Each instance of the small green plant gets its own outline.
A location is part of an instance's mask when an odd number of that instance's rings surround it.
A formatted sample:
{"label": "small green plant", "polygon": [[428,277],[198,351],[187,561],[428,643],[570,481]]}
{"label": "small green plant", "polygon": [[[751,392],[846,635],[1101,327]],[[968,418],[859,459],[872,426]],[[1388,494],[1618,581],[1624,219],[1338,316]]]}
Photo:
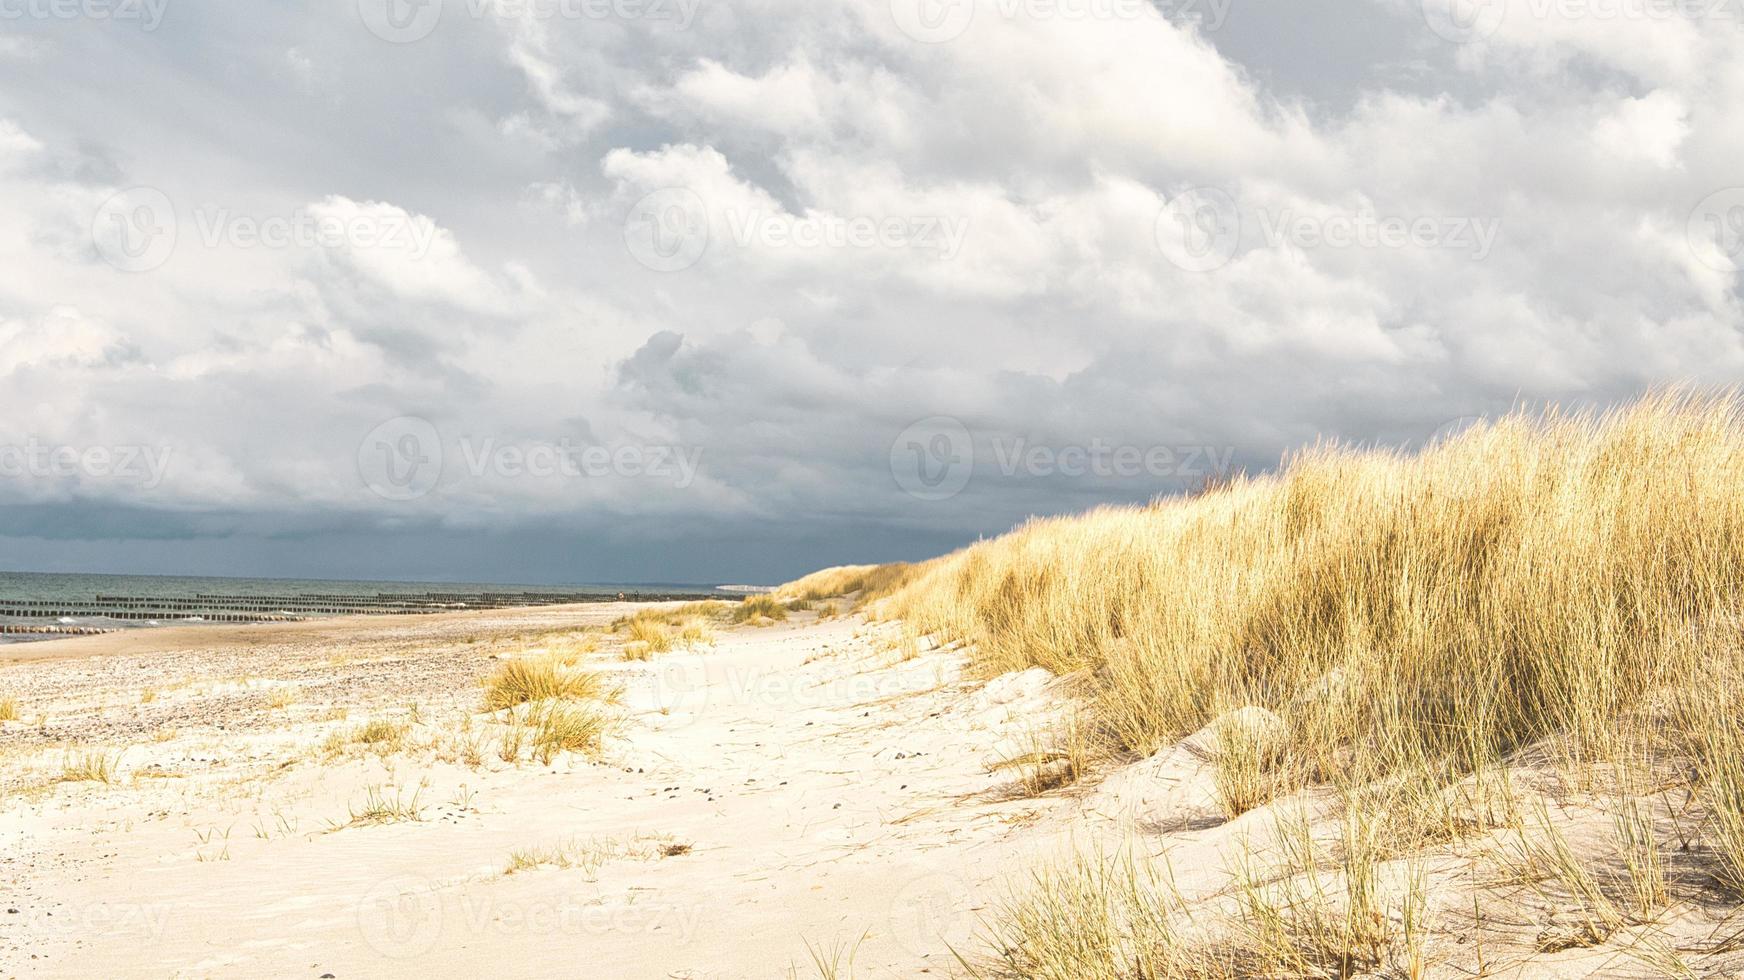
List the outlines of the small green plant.
{"label": "small green plant", "polygon": [[827,946],[815,945],[808,939],[806,945],[809,956],[820,980],[847,980],[855,976],[854,964],[861,946],[871,934],[865,932],[851,944],[838,939]]}
{"label": "small green plant", "polygon": [[[231,860],[228,843],[232,827],[227,827],[221,830],[214,825],[205,831],[196,830],[195,834],[201,846],[196,852],[196,861],[202,863]],[[215,843],[220,844],[220,849],[216,852],[209,852],[203,849]]]}
{"label": "small green plant", "polygon": [[421,822],[423,808],[419,803],[422,787],[414,790],[408,800],[402,789],[396,788],[391,799],[381,786],[370,786],[366,790],[362,808],[349,808],[350,822],[344,826],[366,826],[402,822]]}

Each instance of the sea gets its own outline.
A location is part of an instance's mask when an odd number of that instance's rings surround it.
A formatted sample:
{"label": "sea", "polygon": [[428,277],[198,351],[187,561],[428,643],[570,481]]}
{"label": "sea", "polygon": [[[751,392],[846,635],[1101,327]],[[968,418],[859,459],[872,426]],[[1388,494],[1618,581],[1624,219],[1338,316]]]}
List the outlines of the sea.
{"label": "sea", "polygon": [[162,625],[331,615],[353,603],[389,610],[401,603],[423,607],[437,605],[456,609],[498,605],[530,605],[615,598],[742,596],[740,587],[670,583],[619,583],[571,585],[248,578],[0,572],[0,628],[29,632],[0,632],[0,644],[60,639],[86,631],[148,628]]}

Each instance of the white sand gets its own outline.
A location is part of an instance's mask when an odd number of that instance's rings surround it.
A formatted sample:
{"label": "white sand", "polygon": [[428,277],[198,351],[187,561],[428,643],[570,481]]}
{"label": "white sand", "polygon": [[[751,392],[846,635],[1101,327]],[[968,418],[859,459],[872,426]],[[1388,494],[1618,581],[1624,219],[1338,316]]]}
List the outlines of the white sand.
{"label": "white sand", "polygon": [[[502,763],[478,709],[479,683],[507,657],[540,651],[550,630],[608,622],[622,607],[586,606],[259,627],[172,629],[0,649],[0,697],[18,697],[22,720],[0,723],[0,976],[758,978],[817,975],[813,955],[835,961],[844,977],[961,976],[955,954],[984,955],[990,908],[1040,864],[1073,852],[1165,855],[1183,899],[1196,909],[1229,911],[1231,861],[1245,849],[1264,856],[1282,815],[1307,805],[1321,839],[1338,835],[1324,791],[1309,791],[1226,821],[1213,796],[1208,732],[1077,786],[1033,796],[989,764],[1027,752],[1068,705],[1069,682],[1034,670],[981,684],[965,679],[962,652],[908,649],[897,626],[845,619],[726,630],[711,647],[632,664],[605,648],[588,661],[623,685],[624,726],[598,760],[562,755],[549,765]],[[1744,964],[1744,953],[1714,944],[1724,925],[1713,910],[1682,903],[1591,946],[1541,951],[1569,910],[1524,884],[1488,894],[1481,931],[1472,929],[1468,879],[1494,876],[1493,834],[1383,869],[1396,892],[1413,867],[1425,875],[1437,920],[1431,976],[1655,976],[1651,945],[1670,942],[1721,974]],[[1603,859],[1613,824],[1602,803],[1564,794],[1553,813],[1571,843]],[[322,742],[377,718],[410,725],[400,748],[323,753]],[[93,750],[122,753],[111,783],[58,781],[63,764]],[[505,873],[512,851],[566,847],[571,865]],[[373,794],[417,812],[419,820],[354,824]],[[1650,802],[1668,847],[1678,836],[1671,796]],[[1707,857],[1674,860],[1673,873],[1699,879]],[[470,766],[456,748],[471,738],[483,755]],[[1549,775],[1522,770],[1522,786]]]}
{"label": "white sand", "polygon": [[[330,624],[263,657],[248,652],[274,631],[159,631],[63,652],[97,656],[11,665],[0,673],[0,692],[19,694],[25,719],[5,725],[9,790],[0,819],[10,909],[0,917],[0,963],[19,975],[762,977],[811,972],[811,951],[853,950],[859,976],[948,974],[954,946],[969,951],[994,877],[1024,866],[1027,853],[1074,804],[1064,798],[1004,800],[1011,777],[990,774],[983,762],[1033,723],[1036,689],[977,696],[961,677],[961,654],[934,651],[900,662],[885,628],[850,619],[727,631],[713,648],[639,664],[596,658],[623,679],[629,722],[598,763],[567,755],[550,766],[441,762],[429,748],[321,762],[310,750],[331,730],[421,707],[409,743],[440,741],[477,700],[477,688],[456,678],[490,671],[489,642],[452,648],[457,631],[500,632],[501,613],[448,622]],[[577,841],[608,852],[654,837],[691,846],[682,856],[609,860],[599,867],[502,872],[512,850]],[[118,781],[50,784],[68,750],[42,744],[36,714],[46,711],[52,731],[77,732],[79,744],[124,749]],[[394,659],[419,642],[474,664],[449,680],[453,696],[383,679],[417,666]],[[405,801],[416,791],[423,820],[338,829],[374,788]],[[142,731],[137,717],[180,700],[220,721],[175,724],[163,737]],[[173,666],[224,681],[175,688],[163,652],[194,644]],[[248,724],[200,705],[254,696]],[[602,621],[618,609],[581,607],[540,618]],[[267,693],[288,685],[295,703],[271,709]],[[332,702],[351,706],[347,720],[325,720]],[[138,705],[141,690],[160,688],[150,705]]]}

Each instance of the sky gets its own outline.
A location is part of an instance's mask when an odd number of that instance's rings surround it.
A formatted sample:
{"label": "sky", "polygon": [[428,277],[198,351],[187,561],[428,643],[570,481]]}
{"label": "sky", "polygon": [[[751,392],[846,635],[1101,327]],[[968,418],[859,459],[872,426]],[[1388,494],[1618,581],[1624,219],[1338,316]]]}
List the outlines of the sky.
{"label": "sky", "polygon": [[1604,408],[1666,383],[1729,384],[1744,378],[1739,277],[1744,241],[1744,0],[270,0],[0,0],[0,569],[525,582],[778,582],[829,564],[927,558],[1040,516],[1177,494],[1228,471],[1263,472],[1317,439],[1408,449],[1518,404]]}

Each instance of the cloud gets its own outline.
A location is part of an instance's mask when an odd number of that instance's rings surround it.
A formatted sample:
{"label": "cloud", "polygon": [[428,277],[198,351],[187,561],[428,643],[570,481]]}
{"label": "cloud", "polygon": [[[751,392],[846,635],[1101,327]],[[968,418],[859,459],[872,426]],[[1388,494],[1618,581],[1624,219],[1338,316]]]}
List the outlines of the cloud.
{"label": "cloud", "polygon": [[[1050,5],[981,3],[959,37],[921,44],[883,2],[757,0],[674,23],[538,15],[536,7],[488,8],[489,25],[451,17],[416,44],[389,45],[309,2],[274,11],[275,44],[246,43],[224,11],[184,11],[150,40],[94,32],[0,50],[0,203],[12,218],[0,231],[1,444],[171,446],[174,464],[154,488],[92,477],[0,482],[0,502],[103,502],[176,517],[176,533],[260,550],[249,526],[304,538],[353,532],[471,542],[552,531],[578,542],[689,535],[769,550],[759,568],[937,550],[1033,515],[1174,492],[1204,477],[1187,465],[1081,480],[1011,462],[1013,446],[1211,453],[1253,470],[1320,436],[1400,444],[1463,416],[1549,399],[1600,405],[1670,380],[1729,381],[1744,370],[1736,161],[1744,147],[1744,55],[1723,23],[1656,16],[1622,29],[1562,5],[1511,1],[1493,32],[1460,45],[1434,34],[1416,1],[1324,10],[1315,31],[1397,31],[1411,70],[1245,40],[1289,17],[1256,9],[1199,27],[1141,5],[1091,5],[1109,15],[1049,16]],[[175,207],[180,239],[157,268],[119,269],[92,240],[92,220],[117,191],[159,189]],[[944,417],[967,431],[974,476],[948,500],[917,500],[897,473],[904,444],[951,448],[925,425]],[[126,63],[140,110],[84,99],[53,113],[43,93],[87,91],[95,64]],[[619,459],[594,475],[528,474],[526,463],[568,452]],[[647,476],[648,450],[695,452],[692,476]],[[234,232],[277,223],[322,235],[264,246]],[[66,510],[56,540],[75,539],[87,510]],[[662,553],[667,577],[685,578],[681,549]],[[205,54],[216,37],[236,53],[223,64]],[[1304,80],[1337,76],[1337,100]]]}

